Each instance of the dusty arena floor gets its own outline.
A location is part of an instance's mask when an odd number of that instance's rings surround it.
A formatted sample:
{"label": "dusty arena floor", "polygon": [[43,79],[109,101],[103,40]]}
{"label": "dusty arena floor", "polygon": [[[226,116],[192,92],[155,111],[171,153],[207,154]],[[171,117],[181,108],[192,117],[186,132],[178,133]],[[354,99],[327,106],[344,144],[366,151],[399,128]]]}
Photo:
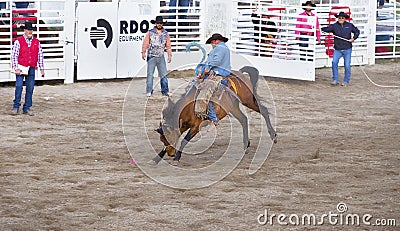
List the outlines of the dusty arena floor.
{"label": "dusty arena floor", "polygon": [[[35,88],[33,109],[37,114],[31,117],[25,115],[9,116],[14,87],[1,87],[0,188],[0,230],[284,230],[399,230],[400,224],[400,88],[381,88],[370,83],[359,67],[353,67],[352,81],[349,87],[330,87],[330,69],[318,69],[316,82],[267,79],[275,107],[271,109],[273,121],[279,137],[278,143],[274,145],[266,161],[255,174],[249,175],[249,166],[257,147],[253,142],[240,162],[227,177],[207,187],[187,190],[162,184],[143,172],[141,166],[147,165],[142,156],[155,154],[162,146],[152,128],[157,128],[165,98],[160,95],[159,89],[147,103],[144,91],[145,79],[80,82],[68,85],[42,85]],[[400,85],[400,63],[391,63],[364,67],[365,71],[372,80],[381,85]],[[229,141],[224,140],[227,119],[217,128],[222,136],[206,155],[183,155],[181,163],[184,168],[202,166],[218,157],[211,154],[225,148]],[[130,122],[146,123],[147,130],[123,125],[124,116]],[[146,118],[135,117],[135,105],[140,108],[147,104]],[[185,78],[170,78],[171,90],[185,83]],[[130,150],[142,162],[138,165],[130,164]],[[358,226],[345,221],[347,216],[360,217]],[[173,181],[175,176],[166,170],[163,178]],[[260,138],[254,132],[250,134],[252,141]],[[315,215],[317,224],[312,224],[311,216]],[[251,131],[257,131],[258,127],[252,123]],[[123,110],[123,106],[128,100],[130,107]],[[162,165],[170,163],[172,159],[166,158]],[[234,133],[233,138],[241,137],[241,133]],[[390,226],[395,219],[397,227]],[[148,147],[150,142],[154,149]]]}

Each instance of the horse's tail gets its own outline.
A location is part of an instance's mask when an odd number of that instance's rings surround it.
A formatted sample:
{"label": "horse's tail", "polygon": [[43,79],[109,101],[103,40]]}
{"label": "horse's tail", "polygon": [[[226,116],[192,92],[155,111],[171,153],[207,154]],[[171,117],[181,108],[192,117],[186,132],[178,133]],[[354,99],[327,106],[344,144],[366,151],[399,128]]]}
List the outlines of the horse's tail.
{"label": "horse's tail", "polygon": [[259,72],[257,68],[250,66],[245,66],[240,69],[241,72],[245,72],[249,74],[251,83],[252,83],[253,91],[254,96],[257,96],[257,85],[259,77]]}

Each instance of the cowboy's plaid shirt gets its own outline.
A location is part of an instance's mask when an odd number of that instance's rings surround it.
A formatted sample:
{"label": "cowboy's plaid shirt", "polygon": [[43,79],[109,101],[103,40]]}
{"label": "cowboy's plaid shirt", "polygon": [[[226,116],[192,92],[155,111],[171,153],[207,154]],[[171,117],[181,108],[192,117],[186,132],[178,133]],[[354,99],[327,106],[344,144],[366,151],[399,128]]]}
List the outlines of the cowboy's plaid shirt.
{"label": "cowboy's plaid shirt", "polygon": [[[16,70],[18,69],[18,58],[20,50],[20,44],[18,40],[15,40],[12,50],[11,59],[13,69]],[[44,70],[44,57],[42,48],[40,43],[39,42],[38,51],[38,65],[41,70]],[[31,46],[31,43],[32,39],[28,39],[28,38],[25,34],[23,35],[29,47]]]}

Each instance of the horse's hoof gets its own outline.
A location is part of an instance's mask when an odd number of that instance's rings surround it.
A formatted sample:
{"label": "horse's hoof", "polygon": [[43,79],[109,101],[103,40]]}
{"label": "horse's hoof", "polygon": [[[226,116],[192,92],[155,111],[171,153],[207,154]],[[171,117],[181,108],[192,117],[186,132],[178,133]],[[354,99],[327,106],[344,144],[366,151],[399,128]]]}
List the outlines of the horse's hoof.
{"label": "horse's hoof", "polygon": [[278,142],[278,135],[276,133],[273,139],[273,142],[276,143]]}
{"label": "horse's hoof", "polygon": [[157,162],[156,161],[152,159],[153,160],[148,161],[147,164],[153,166],[155,166],[159,163]]}
{"label": "horse's hoof", "polygon": [[173,166],[179,166],[180,162],[176,160],[175,160],[170,164]]}
{"label": "horse's hoof", "polygon": [[245,151],[249,148],[250,144],[250,140],[247,144],[248,145],[244,145],[244,149]]}

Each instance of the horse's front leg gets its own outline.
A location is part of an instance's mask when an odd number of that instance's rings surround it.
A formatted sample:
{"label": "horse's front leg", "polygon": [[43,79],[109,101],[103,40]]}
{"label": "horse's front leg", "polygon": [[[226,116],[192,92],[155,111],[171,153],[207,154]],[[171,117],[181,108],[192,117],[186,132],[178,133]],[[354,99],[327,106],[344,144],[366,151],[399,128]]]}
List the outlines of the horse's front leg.
{"label": "horse's front leg", "polygon": [[181,157],[182,151],[183,149],[187,144],[199,131],[199,126],[196,127],[198,128],[191,128],[182,141],[180,146],[178,150],[175,154],[174,161],[179,161]]}
{"label": "horse's front leg", "polygon": [[160,152],[160,153],[152,159],[149,163],[156,164],[157,164],[162,160],[166,153],[166,148],[165,148],[161,151]]}

